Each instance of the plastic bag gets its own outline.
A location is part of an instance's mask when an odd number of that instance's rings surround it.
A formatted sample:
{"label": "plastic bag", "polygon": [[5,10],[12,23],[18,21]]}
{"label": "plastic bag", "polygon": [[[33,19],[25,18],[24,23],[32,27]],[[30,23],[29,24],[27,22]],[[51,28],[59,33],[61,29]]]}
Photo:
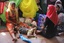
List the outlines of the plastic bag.
{"label": "plastic bag", "polygon": [[21,34],[19,35],[22,40],[28,43],[33,43],[31,41],[22,35]]}

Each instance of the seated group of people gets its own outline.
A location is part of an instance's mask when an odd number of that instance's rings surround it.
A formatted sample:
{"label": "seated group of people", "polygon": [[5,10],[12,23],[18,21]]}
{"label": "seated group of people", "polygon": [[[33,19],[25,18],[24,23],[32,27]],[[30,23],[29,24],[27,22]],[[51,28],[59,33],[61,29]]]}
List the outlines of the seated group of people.
{"label": "seated group of people", "polygon": [[[25,29],[25,28],[28,28],[28,29],[26,29],[27,30],[27,35],[29,38],[30,36],[36,36],[36,33],[38,33],[43,36],[47,38],[52,38],[53,37],[56,36],[56,33],[57,33],[57,25],[58,25],[58,21],[59,21],[58,15],[62,12],[63,13],[63,9],[62,9],[61,5],[56,3],[57,5],[52,5],[52,4],[48,5],[48,7],[47,7],[47,14],[46,14],[46,18],[44,23],[44,26],[41,27],[41,30],[39,30],[40,32],[37,31],[37,24],[36,21],[33,21],[29,23],[31,24],[31,26],[27,26],[26,24],[28,23],[27,23],[24,25],[24,23],[21,23],[19,22],[19,17],[18,17],[18,10],[16,9],[15,4],[14,2],[10,2],[7,11],[6,11],[6,20],[8,21],[6,23],[7,28],[9,30],[9,32],[14,40],[17,40],[16,33],[19,33],[18,30],[19,30],[19,27],[24,28]],[[45,28],[47,29],[45,30]],[[55,7],[55,6],[57,6]],[[32,23],[32,24],[31,23]],[[18,26],[18,27],[17,26]],[[25,32],[26,32],[26,31]],[[21,32],[20,33],[21,33]]]}

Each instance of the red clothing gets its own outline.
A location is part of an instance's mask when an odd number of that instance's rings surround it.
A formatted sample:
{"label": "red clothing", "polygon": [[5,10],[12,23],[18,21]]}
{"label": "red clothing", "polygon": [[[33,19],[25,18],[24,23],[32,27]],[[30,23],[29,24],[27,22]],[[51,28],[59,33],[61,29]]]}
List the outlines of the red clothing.
{"label": "red clothing", "polygon": [[58,16],[56,12],[56,7],[55,9],[54,5],[48,5],[47,17],[56,25],[57,25],[58,21]]}
{"label": "red clothing", "polygon": [[0,14],[2,14],[4,10],[5,2],[0,2]]}
{"label": "red clothing", "polygon": [[14,27],[15,26],[11,23],[6,23],[7,28],[10,33],[10,34],[14,33],[13,29]]}
{"label": "red clothing", "polygon": [[[8,22],[6,23],[7,28],[10,34],[12,35],[14,33],[14,30],[13,31],[15,24],[13,24],[13,23],[16,23],[16,14],[15,13],[14,14],[12,14],[10,12],[6,12],[6,21]],[[8,21],[9,19],[10,21]],[[10,21],[12,21],[11,23]],[[13,22],[13,23],[12,22]],[[13,37],[13,36],[12,37]]]}
{"label": "red clothing", "polygon": [[[16,20],[16,15],[15,14],[11,14],[8,12],[6,12],[6,19],[8,19],[14,23],[18,22]],[[7,20],[7,22],[8,22],[8,21]]]}

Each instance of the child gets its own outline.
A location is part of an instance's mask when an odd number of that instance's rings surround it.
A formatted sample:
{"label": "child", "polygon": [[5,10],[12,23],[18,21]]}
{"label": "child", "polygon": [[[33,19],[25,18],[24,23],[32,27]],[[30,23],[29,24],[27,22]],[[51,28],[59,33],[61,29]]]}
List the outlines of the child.
{"label": "child", "polygon": [[28,38],[35,36],[36,36],[36,31],[37,25],[35,21],[34,21],[31,23],[32,25],[28,31],[27,34]]}

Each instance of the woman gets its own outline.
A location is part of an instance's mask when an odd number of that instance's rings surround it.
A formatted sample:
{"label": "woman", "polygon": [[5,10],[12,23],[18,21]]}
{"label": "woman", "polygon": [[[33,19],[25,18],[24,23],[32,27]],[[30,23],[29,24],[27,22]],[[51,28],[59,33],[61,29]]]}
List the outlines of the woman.
{"label": "woman", "polygon": [[51,38],[55,36],[57,31],[56,26],[58,22],[58,16],[56,12],[56,7],[55,9],[54,5],[48,5],[47,11],[47,15],[45,16],[47,16],[45,21],[43,29],[46,28],[46,31],[44,35],[46,38]]}
{"label": "woman", "polygon": [[9,3],[8,8],[6,12],[6,23],[7,21],[6,25],[9,32],[13,39],[14,40],[16,40],[15,34],[17,32],[13,30],[16,30],[14,28],[16,24],[17,26],[18,22],[18,12],[15,6],[15,3],[13,1]]}
{"label": "woman", "polygon": [[57,0],[55,3],[55,5],[60,4],[62,4],[61,0]]}
{"label": "woman", "polygon": [[64,10],[61,4],[57,4],[56,7],[57,12],[58,16],[60,13],[64,13]]}
{"label": "woman", "polygon": [[58,16],[60,13],[64,13],[64,12],[61,0],[57,0],[55,3],[55,5],[57,12]]}

